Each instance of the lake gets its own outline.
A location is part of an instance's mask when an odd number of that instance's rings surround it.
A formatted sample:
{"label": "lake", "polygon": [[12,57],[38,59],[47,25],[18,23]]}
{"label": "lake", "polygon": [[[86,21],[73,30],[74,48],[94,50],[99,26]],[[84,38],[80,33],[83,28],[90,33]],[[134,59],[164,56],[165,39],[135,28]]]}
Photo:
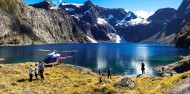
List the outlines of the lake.
{"label": "lake", "polygon": [[[154,75],[155,71],[152,68],[156,66],[169,64],[179,60],[180,59],[176,57],[178,56],[184,56],[189,55],[190,51],[189,49],[184,49],[176,48],[172,46],[164,44],[113,44],[109,43],[111,44],[53,44],[43,45],[21,46],[1,46],[0,49],[0,58],[4,58],[5,60],[0,62],[4,64],[28,62],[33,62],[42,61],[49,52],[47,50],[67,51],[68,50],[78,50],[78,52],[77,53],[73,53],[73,59],[71,60],[65,60],[61,63],[73,64],[90,68],[97,70],[100,69],[106,72],[107,68],[111,68],[112,69],[112,73],[119,75],[125,75],[140,74],[141,72],[141,61],[145,62],[146,73]],[[72,53],[59,53],[63,56],[69,55]]]}

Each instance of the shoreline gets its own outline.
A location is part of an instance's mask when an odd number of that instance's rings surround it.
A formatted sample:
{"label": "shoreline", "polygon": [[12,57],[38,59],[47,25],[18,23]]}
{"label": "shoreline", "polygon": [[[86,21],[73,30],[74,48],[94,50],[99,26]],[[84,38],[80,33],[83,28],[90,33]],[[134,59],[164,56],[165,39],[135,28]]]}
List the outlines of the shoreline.
{"label": "shoreline", "polygon": [[[1,75],[0,84],[0,94],[3,93],[25,93],[23,94],[44,93],[59,94],[64,92],[64,93],[68,94],[79,93],[87,93],[91,94],[96,92],[98,94],[107,94],[118,93],[120,94],[125,93],[142,94],[143,91],[145,93],[144,94],[161,92],[163,93],[167,93],[182,81],[182,80],[187,78],[190,74],[188,73],[184,73],[172,76],[160,77],[159,78],[155,77],[148,77],[147,75],[143,75],[139,77],[134,76],[136,77],[114,76],[113,74],[112,79],[107,79],[107,75],[102,77],[104,77],[104,82],[100,83],[99,80],[100,80],[100,76],[96,73],[94,73],[91,69],[83,67],[73,65],[65,64],[52,67],[46,67],[44,72],[45,80],[40,80],[42,79],[37,80],[34,78],[33,82],[29,82],[28,79],[29,77],[28,72],[28,68],[32,63],[33,67],[36,62],[25,62],[27,63],[9,64],[0,64],[0,77]],[[124,87],[116,87],[115,85],[119,83],[121,84],[126,82],[122,82],[123,79],[126,79],[135,85],[135,87],[134,88]],[[146,88],[145,86],[146,83]],[[151,87],[156,87],[154,88]]]}
{"label": "shoreline", "polygon": [[10,46],[10,47],[15,46],[19,46],[17,47],[22,46],[34,46],[47,45],[51,45],[64,44],[158,44],[169,45],[173,47],[178,48],[176,47],[175,46],[171,44],[159,43],[112,43],[108,42],[108,43],[103,42],[95,43],[77,43],[73,42],[75,43],[44,43],[30,44],[21,44],[11,45],[12,44],[8,45],[10,44],[6,45],[0,45],[0,47],[4,47],[5,46],[9,47]]}
{"label": "shoreline", "polygon": [[159,75],[162,76],[166,76],[178,74],[190,71],[190,66],[189,68],[190,64],[190,55],[188,56],[179,56],[181,57],[178,57],[182,59],[176,62],[173,62],[173,63],[161,66],[154,67],[155,70],[160,72]]}
{"label": "shoreline", "polygon": [[[170,76],[171,75],[171,72],[175,75],[175,74],[180,74],[175,72],[174,70],[172,70],[174,68],[179,66],[176,66],[176,64],[179,64],[179,63],[184,63],[185,61],[187,61],[188,58],[190,60],[190,56],[180,56],[176,58],[180,58],[181,60],[177,61],[177,62],[174,62],[170,64],[164,65],[163,66],[161,65],[161,66],[156,66],[156,67],[153,67],[154,70],[157,71],[154,75],[156,75],[156,76],[154,76],[150,74],[145,74],[141,76],[146,76],[146,77],[162,77],[162,76]],[[100,75],[98,74],[98,69],[94,69],[94,68],[83,67],[83,66],[73,65],[73,64],[65,64],[63,63],[57,66],[67,66],[73,69],[78,69],[79,71],[83,69],[89,70],[91,72],[94,74]],[[14,64],[11,63],[8,63],[8,64],[0,64],[0,65],[22,65],[22,64],[33,64],[34,65],[34,64],[37,64],[38,62],[23,62],[23,63],[14,63]],[[113,76],[120,76],[120,77],[137,77],[142,74],[119,75],[119,74],[112,74]],[[162,67],[164,67],[165,70],[165,73],[161,73],[162,70]],[[4,58],[0,58],[0,62],[3,62],[5,60]],[[102,73],[103,75],[106,75],[106,72]],[[171,66],[173,66],[173,68],[171,69]],[[175,65],[174,67],[173,65]],[[171,71],[171,72],[168,71]],[[183,71],[186,72],[186,71]],[[183,72],[180,72],[183,73]]]}

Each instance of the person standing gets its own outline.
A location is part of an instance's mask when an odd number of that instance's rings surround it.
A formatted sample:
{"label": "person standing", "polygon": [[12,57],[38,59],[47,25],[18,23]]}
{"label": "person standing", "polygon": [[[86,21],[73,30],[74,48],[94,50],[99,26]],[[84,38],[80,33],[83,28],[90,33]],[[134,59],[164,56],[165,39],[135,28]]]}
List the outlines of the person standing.
{"label": "person standing", "polygon": [[38,80],[38,76],[37,78],[39,70],[38,65],[39,64],[35,64],[35,74],[36,80]]}
{"label": "person standing", "polygon": [[145,74],[145,64],[143,62],[141,65],[142,74]]}
{"label": "person standing", "polygon": [[40,61],[39,72],[41,79],[45,80],[44,79],[44,74],[43,76],[44,70],[44,64],[41,62]]}
{"label": "person standing", "polygon": [[33,74],[34,69],[32,65],[30,65],[29,70],[29,79],[30,77],[29,81],[32,82]]}
{"label": "person standing", "polygon": [[99,71],[98,70],[100,77],[102,74],[102,72],[100,68]]}
{"label": "person standing", "polygon": [[108,68],[108,79],[111,79],[111,68]]}

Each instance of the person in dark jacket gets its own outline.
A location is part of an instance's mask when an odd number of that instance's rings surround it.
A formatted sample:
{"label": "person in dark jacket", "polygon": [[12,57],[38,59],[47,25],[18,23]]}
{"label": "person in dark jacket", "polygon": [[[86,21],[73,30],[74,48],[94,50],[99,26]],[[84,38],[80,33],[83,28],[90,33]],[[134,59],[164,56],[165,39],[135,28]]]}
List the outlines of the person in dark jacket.
{"label": "person in dark jacket", "polygon": [[99,71],[98,70],[100,77],[102,74],[102,72],[100,68]]}
{"label": "person in dark jacket", "polygon": [[145,74],[145,64],[143,62],[141,65],[142,74]]}
{"label": "person in dark jacket", "polygon": [[111,68],[108,68],[108,79],[111,79]]}
{"label": "person in dark jacket", "polygon": [[44,79],[44,74],[43,76],[44,70],[44,63],[40,62],[39,68],[39,72],[41,79],[45,80]]}

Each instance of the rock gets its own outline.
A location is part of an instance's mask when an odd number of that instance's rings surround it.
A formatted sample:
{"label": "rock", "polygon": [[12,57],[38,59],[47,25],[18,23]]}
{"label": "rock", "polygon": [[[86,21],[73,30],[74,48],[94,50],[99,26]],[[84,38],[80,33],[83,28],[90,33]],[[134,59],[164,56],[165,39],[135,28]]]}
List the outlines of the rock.
{"label": "rock", "polygon": [[99,81],[99,83],[106,82],[106,79],[102,76],[100,76]]}
{"label": "rock", "polygon": [[135,86],[134,80],[133,82],[130,78],[126,77],[128,78],[124,78],[119,82],[114,85],[114,86],[119,88],[123,87],[127,87],[131,89],[133,89]]}
{"label": "rock", "polygon": [[99,81],[100,83],[104,82],[105,83],[111,83],[114,82],[110,79],[106,79],[102,76],[100,76]]}
{"label": "rock", "polygon": [[180,85],[172,89],[169,94],[190,94],[190,78],[186,78],[188,79],[184,79],[186,80]]}

